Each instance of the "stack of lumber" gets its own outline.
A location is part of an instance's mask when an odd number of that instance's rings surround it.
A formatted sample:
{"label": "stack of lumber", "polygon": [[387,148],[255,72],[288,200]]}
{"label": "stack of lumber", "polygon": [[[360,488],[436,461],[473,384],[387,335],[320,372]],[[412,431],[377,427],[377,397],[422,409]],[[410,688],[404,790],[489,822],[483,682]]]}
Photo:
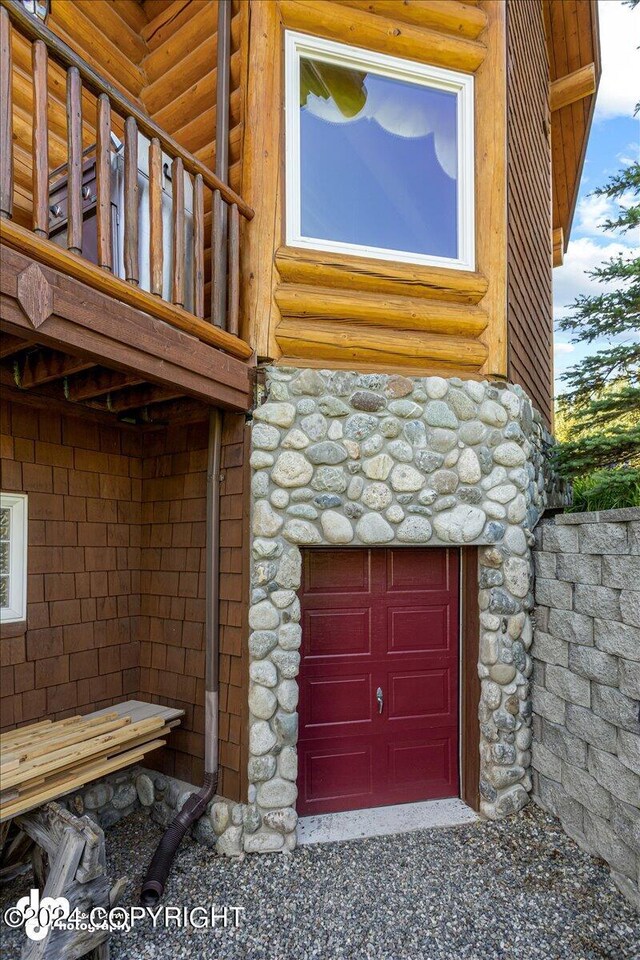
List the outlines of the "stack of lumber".
{"label": "stack of lumber", "polygon": [[130,701],[84,716],[76,716],[55,722],[47,720],[0,734],[0,822],[26,812],[119,769],[140,762],[146,754],[165,744],[164,737],[178,724],[184,711],[139,701]]}

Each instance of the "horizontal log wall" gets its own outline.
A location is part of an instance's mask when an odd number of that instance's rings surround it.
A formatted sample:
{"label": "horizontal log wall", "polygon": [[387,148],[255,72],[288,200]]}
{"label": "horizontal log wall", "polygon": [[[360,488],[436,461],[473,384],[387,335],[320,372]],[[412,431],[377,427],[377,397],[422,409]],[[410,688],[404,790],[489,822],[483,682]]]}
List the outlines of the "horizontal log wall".
{"label": "horizontal log wall", "polygon": [[[149,52],[143,62],[148,84],[141,94],[142,102],[152,118],[203,164],[213,171],[215,164],[217,23],[218,9],[217,0],[187,0],[178,7],[158,9],[156,15],[142,31]],[[229,113],[229,183],[235,191],[241,188],[241,164],[244,130],[244,94],[246,83],[247,34],[250,5],[242,0],[233,0],[231,26],[231,67]],[[205,190],[204,205],[204,235],[206,239],[203,268],[205,281],[204,294],[205,316],[209,316],[211,299],[211,233],[212,215],[210,194]]]}
{"label": "horizontal log wall", "polygon": [[[141,65],[147,47],[124,16],[124,7],[101,0],[53,0],[47,26],[71,47],[74,51],[94,65],[95,69],[133,100],[138,102],[147,78]],[[34,97],[30,43],[14,29],[12,38],[13,58],[14,140],[15,171],[14,218],[21,225],[31,227],[32,205],[32,129],[34,110]],[[67,129],[65,72],[50,61],[48,81],[49,173],[66,162],[68,157],[66,140]],[[96,100],[85,88],[82,95],[82,146],[84,150],[96,141]],[[114,133],[122,139],[123,123],[114,117]]]}
{"label": "horizontal log wall", "polygon": [[[455,1],[409,0],[403,4],[378,0],[279,0],[273,3],[251,2],[247,102],[247,113],[252,119],[245,136],[242,191],[257,212],[242,249],[244,332],[263,360],[373,369],[396,369],[415,372],[441,370],[466,376],[506,375],[505,281],[505,245],[506,181],[504,155],[504,42],[502,4],[470,5]],[[476,74],[477,272],[448,270],[284,246],[283,87],[282,30],[294,29],[410,59]]]}

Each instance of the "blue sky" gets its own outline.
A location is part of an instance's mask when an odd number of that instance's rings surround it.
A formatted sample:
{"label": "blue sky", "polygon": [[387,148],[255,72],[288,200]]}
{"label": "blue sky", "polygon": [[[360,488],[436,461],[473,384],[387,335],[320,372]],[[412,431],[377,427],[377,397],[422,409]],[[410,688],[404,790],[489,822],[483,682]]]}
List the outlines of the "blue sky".
{"label": "blue sky", "polygon": [[[599,0],[599,8],[602,60],[602,75],[569,246],[562,267],[554,269],[554,315],[557,320],[567,312],[566,308],[577,295],[600,291],[603,285],[595,284],[586,277],[584,271],[595,267],[608,257],[627,247],[638,247],[640,236],[617,238],[597,228],[600,223],[615,213],[615,207],[605,199],[589,196],[593,189],[600,186],[626,162],[638,159],[640,148],[640,118],[633,118],[634,107],[640,95],[640,6],[633,11],[617,0]],[[556,332],[554,353],[555,357],[556,393],[562,390],[559,374],[582,359],[598,345],[571,344],[568,334]]]}

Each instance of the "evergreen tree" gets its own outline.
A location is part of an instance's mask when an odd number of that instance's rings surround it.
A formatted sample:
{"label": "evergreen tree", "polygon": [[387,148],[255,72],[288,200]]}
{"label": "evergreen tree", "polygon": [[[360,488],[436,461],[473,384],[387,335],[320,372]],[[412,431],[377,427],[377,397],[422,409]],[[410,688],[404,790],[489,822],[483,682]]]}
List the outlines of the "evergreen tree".
{"label": "evergreen tree", "polygon": [[[566,372],[561,377],[568,387],[559,399],[559,413],[572,428],[570,438],[558,445],[557,458],[561,473],[570,478],[583,476],[593,470],[616,467],[640,468],[640,255],[627,248],[587,274],[598,282],[612,286],[606,292],[578,297],[572,305],[571,313],[559,322],[559,329],[570,334],[573,343],[590,343],[604,339],[609,343]],[[594,196],[603,196],[617,202],[617,214],[603,224],[603,229],[621,234],[636,234],[640,227],[640,163],[634,161],[594,192]]]}

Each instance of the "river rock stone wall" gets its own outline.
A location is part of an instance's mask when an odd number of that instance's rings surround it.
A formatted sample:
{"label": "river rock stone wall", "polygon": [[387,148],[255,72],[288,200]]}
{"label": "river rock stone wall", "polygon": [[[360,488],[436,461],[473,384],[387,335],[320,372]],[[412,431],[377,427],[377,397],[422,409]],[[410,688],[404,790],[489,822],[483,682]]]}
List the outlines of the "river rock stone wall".
{"label": "river rock stone wall", "polygon": [[[56,802],[77,816],[88,816],[105,831],[135,811],[142,810],[154,822],[165,830],[190,796],[199,790],[197,786],[139,766],[133,766],[112,774],[68,794]],[[192,826],[191,835],[199,842],[224,856],[238,856],[244,853],[243,838],[257,828],[252,808],[216,795],[208,805],[205,814]]]}
{"label": "river rock stone wall", "polygon": [[246,851],[291,849],[295,846],[299,651],[301,641],[300,606],[301,548],[317,546],[481,545],[479,574],[481,702],[479,706],[482,770],[482,813],[494,819],[518,810],[527,802],[530,785],[531,705],[529,685],[531,670],[531,532],[547,502],[544,467],[547,440],[539,416],[520,387],[478,381],[271,367],[266,372],[266,389],[252,424],[252,545],[250,627],[250,718],[249,803],[257,829],[243,840]]}

